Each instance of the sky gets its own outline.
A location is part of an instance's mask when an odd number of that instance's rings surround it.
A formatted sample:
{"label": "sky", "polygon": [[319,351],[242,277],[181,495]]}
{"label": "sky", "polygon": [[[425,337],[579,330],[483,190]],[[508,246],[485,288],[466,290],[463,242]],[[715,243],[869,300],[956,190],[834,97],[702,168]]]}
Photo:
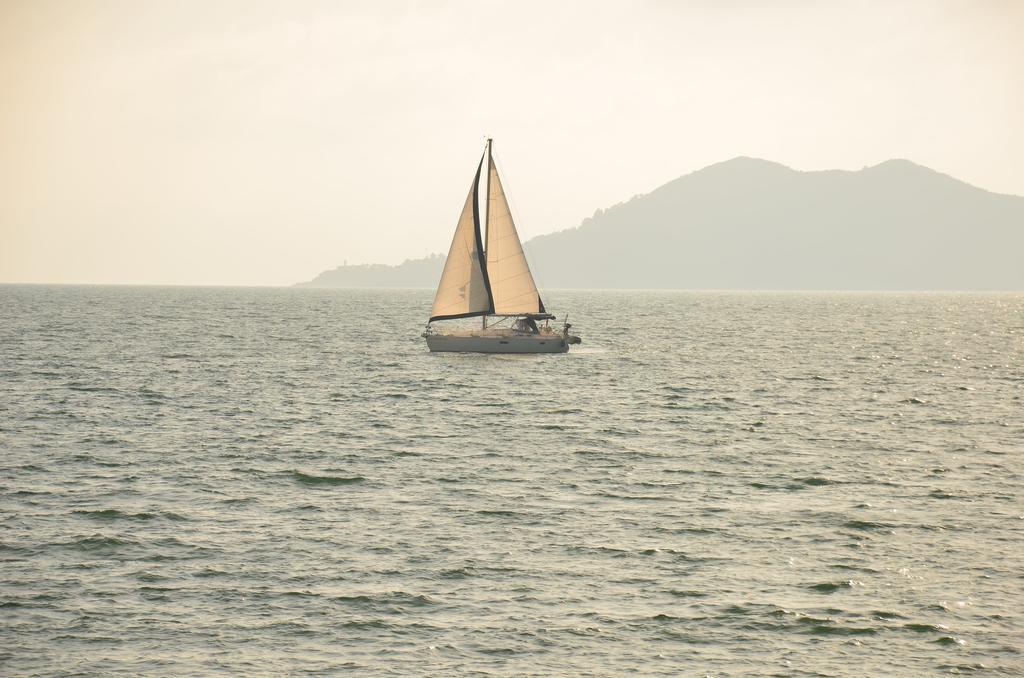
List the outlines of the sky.
{"label": "sky", "polygon": [[1012,0],[836,1],[433,1],[340,2],[231,0],[0,0],[0,282],[210,285],[290,285],[344,263],[390,263],[446,251],[487,136],[493,137],[495,154],[522,238],[576,226],[592,213],[708,165],[742,155],[774,160],[799,170],[856,169],[903,157],[992,191],[1024,196],[1024,3]]}

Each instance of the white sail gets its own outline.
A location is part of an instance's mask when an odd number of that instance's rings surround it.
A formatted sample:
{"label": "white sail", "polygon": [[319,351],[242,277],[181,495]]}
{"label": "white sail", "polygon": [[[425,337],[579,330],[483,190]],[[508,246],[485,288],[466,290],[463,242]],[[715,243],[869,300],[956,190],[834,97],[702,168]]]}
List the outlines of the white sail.
{"label": "white sail", "polygon": [[[488,138],[485,153],[487,160],[485,196],[480,195],[484,169],[482,160],[478,166],[472,187],[461,214],[436,294],[431,317],[422,336],[431,352],[512,353],[566,353],[570,346],[581,342],[580,337],[569,333],[570,326],[566,321],[560,330],[550,327],[548,322],[538,325],[537,320],[553,320],[554,316],[546,313],[527,263],[491,153],[491,142]],[[470,317],[483,316],[479,329],[460,328],[445,324],[440,329],[430,324],[434,321]],[[486,237],[481,234],[481,211],[487,216],[488,230]],[[507,316],[488,327],[487,315]],[[484,196],[487,204],[481,209],[480,202]]]}
{"label": "white sail", "polygon": [[493,159],[488,153],[489,165],[489,194],[487,204],[486,268],[493,300],[493,314],[504,315],[544,312],[544,308],[524,254],[522,247]]}
{"label": "white sail", "polygon": [[436,294],[430,321],[482,315],[493,312],[492,300],[484,268],[477,202],[480,169],[479,166],[458,224]]}

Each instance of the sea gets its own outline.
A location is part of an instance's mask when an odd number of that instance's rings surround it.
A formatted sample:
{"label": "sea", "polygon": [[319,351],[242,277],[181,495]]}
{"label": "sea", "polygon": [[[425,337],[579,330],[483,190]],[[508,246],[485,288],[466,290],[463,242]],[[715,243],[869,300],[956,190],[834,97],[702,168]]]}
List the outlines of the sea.
{"label": "sea", "polygon": [[811,676],[1023,675],[1024,661],[1024,294],[620,291],[550,291],[544,301],[557,316],[567,315],[584,342],[563,356],[431,355],[421,337],[433,291],[0,285],[0,673],[7,675],[206,675],[219,674]]}

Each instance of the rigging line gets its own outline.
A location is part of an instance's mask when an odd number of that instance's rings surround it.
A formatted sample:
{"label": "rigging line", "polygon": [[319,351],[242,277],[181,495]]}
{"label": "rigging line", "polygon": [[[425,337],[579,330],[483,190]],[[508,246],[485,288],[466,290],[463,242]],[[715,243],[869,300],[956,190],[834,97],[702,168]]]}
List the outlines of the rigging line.
{"label": "rigging line", "polygon": [[535,284],[538,288],[538,292],[547,288],[541,282],[540,277],[537,272],[531,265],[535,260],[530,249],[529,250],[520,227],[520,222],[518,210],[515,205],[513,199],[509,196],[512,192],[509,185],[508,176],[503,167],[492,153],[491,157],[495,165],[496,170],[501,178],[502,185],[504,192],[505,201],[508,206],[512,220],[516,227],[522,249]]}

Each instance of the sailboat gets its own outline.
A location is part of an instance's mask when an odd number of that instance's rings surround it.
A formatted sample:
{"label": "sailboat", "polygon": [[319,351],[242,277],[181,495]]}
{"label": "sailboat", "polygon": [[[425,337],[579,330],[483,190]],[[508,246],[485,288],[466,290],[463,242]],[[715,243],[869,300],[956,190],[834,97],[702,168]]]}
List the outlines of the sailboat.
{"label": "sailboat", "polygon": [[[567,321],[559,328],[549,326],[557,318],[546,310],[527,262],[492,155],[492,140],[488,139],[459,220],[435,296],[430,318],[423,336],[431,352],[528,353],[566,353],[570,345],[580,343],[580,338],[569,333],[571,326]],[[456,328],[434,326],[435,322],[481,317],[480,328]],[[486,222],[482,231],[479,199],[482,179],[484,184]]]}

